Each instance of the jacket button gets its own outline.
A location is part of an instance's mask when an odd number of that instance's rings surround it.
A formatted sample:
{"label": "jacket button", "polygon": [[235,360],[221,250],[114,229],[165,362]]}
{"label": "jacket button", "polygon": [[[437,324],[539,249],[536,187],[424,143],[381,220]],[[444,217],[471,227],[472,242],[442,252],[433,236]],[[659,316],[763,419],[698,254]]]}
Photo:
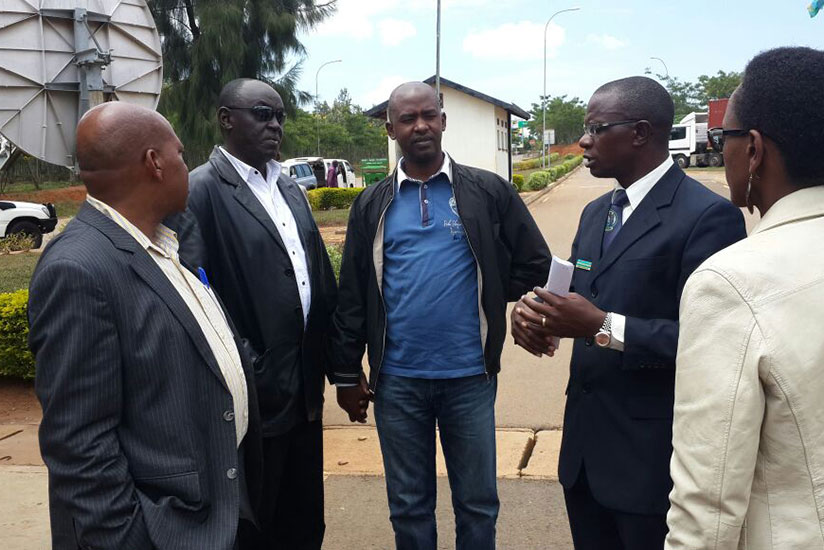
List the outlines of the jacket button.
{"label": "jacket button", "polygon": [[585,345],[588,346],[592,346],[594,342],[594,339],[591,337],[587,337],[585,340]]}
{"label": "jacket button", "polygon": [[226,474],[228,479],[233,480],[237,478],[238,476],[238,470],[235,468],[231,468],[229,469],[228,469]]}
{"label": "jacket button", "polygon": [[586,394],[590,393],[591,389],[591,386],[587,383],[586,383],[582,385],[582,393]]}
{"label": "jacket button", "polygon": [[228,422],[232,422],[234,420],[235,416],[233,411],[228,410],[223,413],[223,419]]}
{"label": "jacket button", "polygon": [[596,298],[598,295],[598,291],[596,287],[592,287],[591,292],[591,296],[592,298]]}

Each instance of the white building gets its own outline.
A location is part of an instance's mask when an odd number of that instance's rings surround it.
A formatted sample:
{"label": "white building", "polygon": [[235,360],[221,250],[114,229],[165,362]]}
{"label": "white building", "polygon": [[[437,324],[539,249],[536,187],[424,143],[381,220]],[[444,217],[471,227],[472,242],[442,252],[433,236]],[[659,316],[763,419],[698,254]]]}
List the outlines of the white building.
{"label": "white building", "polygon": [[[514,104],[499,100],[441,77],[440,81],[443,110],[447,115],[447,129],[443,135],[443,148],[458,163],[485,169],[494,172],[509,181],[512,175],[512,155],[509,131],[513,115],[525,119],[530,119],[530,114]],[[389,170],[393,170],[402,153],[394,140],[388,137],[388,150]],[[368,116],[386,120],[388,100],[364,112]],[[434,88],[435,76],[423,81]]]}

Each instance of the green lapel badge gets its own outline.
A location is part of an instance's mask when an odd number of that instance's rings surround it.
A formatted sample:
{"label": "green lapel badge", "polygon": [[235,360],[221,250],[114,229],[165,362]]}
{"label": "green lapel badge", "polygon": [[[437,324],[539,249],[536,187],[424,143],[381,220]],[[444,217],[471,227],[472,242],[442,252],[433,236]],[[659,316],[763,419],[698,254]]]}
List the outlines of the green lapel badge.
{"label": "green lapel badge", "polygon": [[590,271],[592,267],[592,262],[586,260],[578,259],[576,263],[576,268],[581,270]]}

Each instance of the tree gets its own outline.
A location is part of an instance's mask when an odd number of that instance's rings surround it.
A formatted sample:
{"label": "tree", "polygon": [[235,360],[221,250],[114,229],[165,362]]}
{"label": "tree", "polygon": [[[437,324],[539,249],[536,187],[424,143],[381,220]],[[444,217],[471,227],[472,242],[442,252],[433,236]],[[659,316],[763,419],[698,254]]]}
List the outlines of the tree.
{"label": "tree", "polygon": [[309,101],[312,96],[296,89],[305,50],[297,35],[299,31],[312,28],[335,10],[336,0],[319,3],[314,0],[148,0],[163,46],[165,82],[159,110],[176,123],[176,129],[187,149],[189,161],[202,161],[219,136],[214,114],[217,97],[222,86],[236,78],[255,78],[268,82],[280,93],[289,115],[296,114],[298,106]]}
{"label": "tree", "polygon": [[[549,96],[542,98],[546,108],[546,129],[555,129],[555,137],[556,143],[563,144],[576,143],[581,136],[586,113],[586,105],[577,97],[567,100],[567,95],[555,97]],[[543,116],[542,104],[533,103],[530,113],[532,115],[528,125],[531,135],[536,137],[540,143],[542,138]]]}
{"label": "tree", "polygon": [[714,76],[702,75],[697,78],[702,91],[702,99],[705,105],[712,99],[729,98],[741,82],[742,74],[738,72],[732,71],[728,73],[721,70]]}

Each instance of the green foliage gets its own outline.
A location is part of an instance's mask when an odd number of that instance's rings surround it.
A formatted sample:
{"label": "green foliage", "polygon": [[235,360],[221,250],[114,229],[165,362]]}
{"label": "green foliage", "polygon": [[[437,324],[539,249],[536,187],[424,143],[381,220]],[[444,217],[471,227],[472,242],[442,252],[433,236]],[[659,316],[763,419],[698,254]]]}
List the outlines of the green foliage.
{"label": "green foliage", "polygon": [[34,379],[34,359],[28,348],[28,331],[27,310],[28,290],[20,290],[16,292],[0,294],[0,376],[6,376],[25,379]]}
{"label": "green foliage", "polygon": [[[556,143],[573,143],[578,141],[582,134],[582,129],[586,115],[586,105],[577,97],[568,100],[566,95],[557,97],[547,96],[542,103],[546,105],[546,128],[555,130]],[[536,136],[539,143],[542,139],[543,117],[542,104],[533,103],[530,111],[531,117],[528,125],[531,135]]]}
{"label": "green foliage", "polygon": [[317,210],[338,209],[348,209],[354,200],[364,188],[320,188],[308,191],[308,196],[310,205],[313,211]]}
{"label": "green foliage", "polygon": [[[715,76],[700,75],[696,82],[683,81],[675,77],[656,74],[654,75],[667,89],[672,97],[675,108],[674,122],[679,122],[683,117],[692,112],[706,112],[709,99],[728,98],[741,82],[741,73],[732,71],[728,73],[720,70]],[[653,74],[648,67],[645,72],[648,76]]]}
{"label": "green foliage", "polygon": [[[529,170],[533,169],[540,168],[542,163],[542,157],[537,158],[529,159],[513,163],[513,169],[519,171]],[[559,161],[560,157],[559,153],[550,153],[549,158],[550,164],[553,164]]]}
{"label": "green foliage", "polygon": [[337,281],[339,281],[343,252],[343,244],[330,244],[326,246],[326,250],[330,260]]}
{"label": "green foliage", "polygon": [[8,254],[11,252],[20,251],[30,251],[34,243],[34,238],[30,235],[23,233],[11,233],[0,240],[0,256]]}
{"label": "green foliage", "polygon": [[528,177],[524,186],[526,190],[535,191],[546,188],[548,184],[556,181],[563,176],[569,173],[576,167],[582,163],[583,157],[579,155],[546,170],[534,172]]}
{"label": "green foliage", "polygon": [[344,158],[355,164],[364,158],[382,157],[386,156],[387,138],[385,128],[381,121],[367,117],[359,106],[353,104],[347,90],[343,88],[330,109],[324,102],[320,104],[314,114],[298,109],[293,117],[287,119],[284,129],[284,141],[281,153],[283,158],[287,158],[317,155],[317,142],[319,133],[321,156],[329,158]]}
{"label": "green foliage", "polygon": [[297,89],[305,49],[298,37],[300,33],[308,31],[335,11],[335,2],[317,2],[313,0],[279,0],[275,2],[264,0],[147,0],[163,44],[165,83],[159,106],[159,111],[169,118],[187,149],[189,164],[198,164],[206,159],[214,143],[220,141],[215,116],[216,101],[222,86],[236,78],[255,78],[269,82],[280,94],[290,117],[294,114],[298,105],[306,103],[311,99],[310,95]]}
{"label": "green foliage", "polygon": [[520,192],[523,190],[525,183],[525,179],[523,175],[519,174],[513,174],[512,179],[512,183],[518,192]]}

